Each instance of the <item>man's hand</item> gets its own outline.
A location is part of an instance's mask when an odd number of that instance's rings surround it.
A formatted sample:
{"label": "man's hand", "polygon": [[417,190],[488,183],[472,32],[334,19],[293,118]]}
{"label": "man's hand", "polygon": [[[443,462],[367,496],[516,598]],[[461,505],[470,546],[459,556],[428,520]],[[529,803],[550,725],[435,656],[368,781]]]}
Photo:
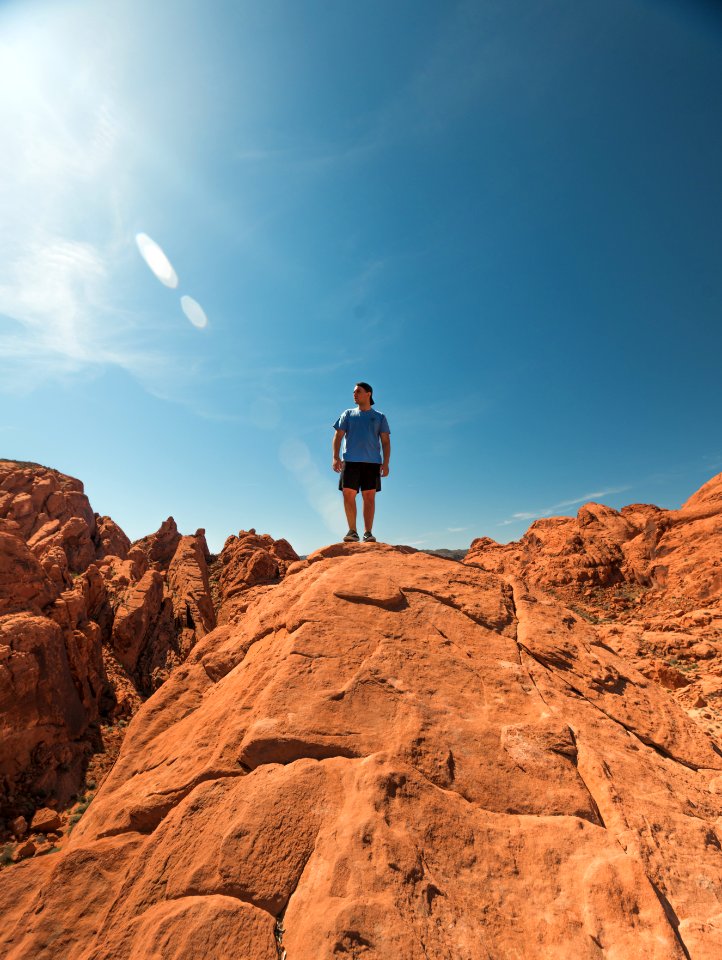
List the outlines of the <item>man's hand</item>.
{"label": "man's hand", "polygon": [[341,430],[336,430],[333,438],[332,447],[332,468],[335,472],[340,473],[343,467],[342,461],[340,458],[341,444],[345,434],[345,431]]}
{"label": "man's hand", "polygon": [[391,451],[390,442],[390,434],[387,432],[380,432],[380,440],[383,453],[381,471],[381,477],[387,477],[389,474],[389,464]]}

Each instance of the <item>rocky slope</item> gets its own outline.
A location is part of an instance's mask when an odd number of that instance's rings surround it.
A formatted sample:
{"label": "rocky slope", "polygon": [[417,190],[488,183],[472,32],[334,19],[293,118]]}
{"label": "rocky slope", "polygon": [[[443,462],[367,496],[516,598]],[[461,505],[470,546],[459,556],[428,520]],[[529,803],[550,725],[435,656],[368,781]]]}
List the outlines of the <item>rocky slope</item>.
{"label": "rocky slope", "polygon": [[722,952],[722,753],[663,688],[610,649],[597,627],[514,574],[501,575],[403,548],[359,544],[333,546],[290,565],[278,586],[254,586],[195,646],[132,720],[116,766],[61,852],[21,863],[0,875],[5,920],[0,931],[3,957],[40,959],[119,960],[139,957],[319,960],[343,957],[424,960],[631,958],[711,960]]}
{"label": "rocky slope", "polygon": [[[114,520],[94,513],[80,481],[41,466],[0,460],[0,841],[26,841],[21,847],[7,847],[5,855],[30,855],[32,846],[48,849],[39,835],[26,844],[38,808],[64,809],[84,787],[102,778],[122,737],[121,725],[188,655],[198,641],[216,626],[216,607],[230,591],[239,603],[244,590],[280,579],[287,563],[298,558],[288,543],[241,532],[238,538],[230,538],[220,558],[210,556],[203,531],[183,537],[170,517],[157,532],[132,544]],[[216,563],[235,571],[231,584],[212,584],[210,566]]]}
{"label": "rocky slope", "polygon": [[519,542],[501,545],[486,537],[474,540],[464,562],[498,573],[519,576],[598,626],[598,635],[609,647],[630,660],[642,672],[667,687],[695,721],[717,738],[722,737],[722,473],[711,479],[677,511],[662,510],[654,506],[634,504],[618,511],[594,502],[581,507],[576,518],[562,517],[537,520]]}

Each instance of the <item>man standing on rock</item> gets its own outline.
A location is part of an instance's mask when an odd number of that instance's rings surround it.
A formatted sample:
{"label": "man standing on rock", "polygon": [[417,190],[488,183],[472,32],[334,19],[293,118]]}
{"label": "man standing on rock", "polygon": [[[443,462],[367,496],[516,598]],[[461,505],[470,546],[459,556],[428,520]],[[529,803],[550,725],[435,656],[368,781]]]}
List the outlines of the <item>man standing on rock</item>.
{"label": "man standing on rock", "polygon": [[[375,495],[381,488],[381,477],[389,476],[390,442],[390,431],[387,419],[383,413],[371,409],[374,404],[372,387],[367,382],[357,382],[352,395],[357,407],[345,410],[333,425],[335,432],[332,448],[333,454],[332,468],[340,474],[339,487],[343,494],[345,511],[349,527],[344,542],[358,542],[356,497],[360,488],[363,497],[364,542],[376,542],[372,531],[375,508]],[[342,459],[340,455],[342,439],[345,443]]]}

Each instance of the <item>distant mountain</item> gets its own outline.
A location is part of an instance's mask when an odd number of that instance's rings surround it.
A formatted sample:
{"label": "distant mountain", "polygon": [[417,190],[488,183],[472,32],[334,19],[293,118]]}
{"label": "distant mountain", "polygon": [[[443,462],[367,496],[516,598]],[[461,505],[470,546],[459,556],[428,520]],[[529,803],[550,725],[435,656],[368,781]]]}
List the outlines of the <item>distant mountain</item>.
{"label": "distant mountain", "polygon": [[457,561],[463,561],[467,553],[467,549],[455,549],[439,548],[437,549],[429,549],[422,551],[430,554]]}

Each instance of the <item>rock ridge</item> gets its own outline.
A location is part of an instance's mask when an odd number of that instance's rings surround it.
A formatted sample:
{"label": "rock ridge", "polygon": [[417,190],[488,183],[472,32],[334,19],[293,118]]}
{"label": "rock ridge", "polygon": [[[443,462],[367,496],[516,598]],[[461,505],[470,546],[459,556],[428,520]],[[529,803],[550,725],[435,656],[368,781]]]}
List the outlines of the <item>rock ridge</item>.
{"label": "rock ridge", "polygon": [[198,641],[215,628],[217,619],[230,599],[224,584],[218,585],[214,567],[219,563],[232,567],[238,554],[236,541],[243,540],[245,566],[235,570],[234,593],[236,606],[242,606],[243,594],[260,584],[277,583],[297,556],[288,542],[244,533],[228,541],[219,559],[210,555],[203,528],[190,536],[181,535],[172,516],[164,521],[157,532],[132,543],[112,518],[94,513],[80,480],[39,465],[0,459],[0,781],[0,840],[25,840],[25,830],[11,825],[32,822],[34,810],[48,804],[61,810],[82,793],[84,781],[100,781],[111,764],[126,721],[188,655]]}
{"label": "rock ridge", "polygon": [[718,747],[684,712],[669,693],[615,653],[590,623],[515,573],[502,575],[401,547],[334,544],[288,566],[280,583],[252,586],[228,618],[206,633],[131,721],[118,761],[61,852],[28,861],[0,876],[9,910],[0,937],[7,958],[80,956],[81,960],[120,960],[166,949],[178,960],[207,956],[243,958],[367,958],[588,957],[712,960],[722,948],[722,913],[717,891],[722,874],[722,758]]}

